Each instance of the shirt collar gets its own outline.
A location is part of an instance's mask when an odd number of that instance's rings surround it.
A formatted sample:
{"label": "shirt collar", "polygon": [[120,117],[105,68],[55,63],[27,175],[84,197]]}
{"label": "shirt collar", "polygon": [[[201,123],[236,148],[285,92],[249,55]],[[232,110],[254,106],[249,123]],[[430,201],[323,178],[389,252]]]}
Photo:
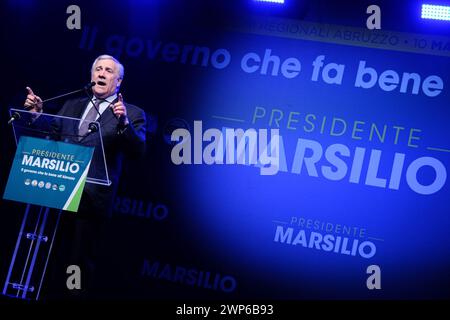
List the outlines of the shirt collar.
{"label": "shirt collar", "polygon": [[94,96],[94,102],[98,100],[102,101],[100,102],[105,102],[105,101],[109,103],[112,103],[117,97],[117,93],[114,93],[114,94],[104,99],[98,98]]}

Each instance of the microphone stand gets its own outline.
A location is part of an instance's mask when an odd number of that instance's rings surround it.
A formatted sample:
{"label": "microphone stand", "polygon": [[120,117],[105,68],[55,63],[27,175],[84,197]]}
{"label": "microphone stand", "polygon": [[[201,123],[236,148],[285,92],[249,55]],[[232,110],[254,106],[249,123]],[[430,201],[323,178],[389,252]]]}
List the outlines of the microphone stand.
{"label": "microphone stand", "polygon": [[[78,136],[79,142],[80,142],[85,139],[88,135],[94,132],[97,132],[99,129],[95,122],[91,122],[89,125],[89,129],[87,133],[86,134],[82,136]],[[88,91],[89,88],[85,87],[84,90],[86,95],[89,99],[92,104],[92,107],[95,108],[96,111],[99,116],[100,118],[101,116],[101,114],[98,109],[93,99],[93,95],[91,96]]]}

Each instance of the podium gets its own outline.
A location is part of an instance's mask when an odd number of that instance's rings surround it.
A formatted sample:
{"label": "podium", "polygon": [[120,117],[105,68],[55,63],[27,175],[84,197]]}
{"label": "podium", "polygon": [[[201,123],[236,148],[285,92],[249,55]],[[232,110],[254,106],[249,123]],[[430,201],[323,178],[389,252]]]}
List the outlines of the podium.
{"label": "podium", "polygon": [[[57,231],[62,216],[66,214],[76,214],[76,212],[69,212],[57,201],[52,199],[62,194],[64,184],[50,182],[48,175],[44,178],[30,181],[17,181],[11,172],[4,198],[25,203],[24,213],[2,292],[6,296],[31,300],[39,300]],[[67,147],[83,146],[91,152],[90,164],[86,168],[83,183],[90,183],[110,186],[111,182],[109,178],[100,124],[96,122],[89,122],[89,132],[82,136],[78,135],[78,129],[84,120],[55,115],[25,111],[20,109],[10,108],[10,114],[13,120],[11,123],[17,147],[27,140],[42,141],[44,146],[46,142]],[[46,194],[50,200],[50,205],[42,205]],[[30,190],[30,195],[25,192],[14,192],[21,189]],[[78,181],[71,181],[71,183],[79,187]],[[16,152],[15,161],[17,161],[20,154]],[[39,182],[39,185],[35,185],[34,181],[48,180]],[[46,150],[39,150],[40,154],[44,154]],[[76,211],[72,204],[70,211]],[[53,179],[58,179],[59,175],[55,175]],[[60,179],[67,178],[64,174]]]}

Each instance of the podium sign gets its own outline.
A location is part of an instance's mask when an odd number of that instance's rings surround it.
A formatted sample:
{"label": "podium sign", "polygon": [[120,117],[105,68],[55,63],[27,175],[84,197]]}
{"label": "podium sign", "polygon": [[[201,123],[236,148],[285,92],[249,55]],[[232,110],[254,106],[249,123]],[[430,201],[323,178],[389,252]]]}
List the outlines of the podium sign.
{"label": "podium sign", "polygon": [[57,141],[25,136],[21,136],[19,141],[3,198],[16,201],[75,212],[78,210],[81,197],[86,180],[95,147],[90,147]]}

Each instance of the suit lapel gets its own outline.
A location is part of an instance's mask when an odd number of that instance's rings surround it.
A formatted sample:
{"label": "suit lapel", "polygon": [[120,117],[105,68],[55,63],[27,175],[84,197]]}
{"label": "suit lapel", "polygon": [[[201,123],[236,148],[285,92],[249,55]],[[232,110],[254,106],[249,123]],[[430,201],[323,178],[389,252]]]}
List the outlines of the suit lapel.
{"label": "suit lapel", "polygon": [[[73,118],[80,119],[81,119],[83,113],[87,106],[89,102],[89,98],[81,98],[68,110],[70,110],[67,115]],[[71,133],[74,137],[78,135],[78,133],[79,121],[72,121],[72,125],[70,135]]]}
{"label": "suit lapel", "polygon": [[74,117],[80,119],[82,116],[88,105],[90,101],[90,99],[88,98],[81,98],[77,108],[74,108]]}
{"label": "suit lapel", "polygon": [[[108,106],[101,115],[97,121],[99,122],[103,130],[106,124],[115,119],[115,117],[112,111],[110,110],[111,106]],[[113,104],[117,102],[118,100],[118,98],[117,98],[110,103],[111,104]]]}

